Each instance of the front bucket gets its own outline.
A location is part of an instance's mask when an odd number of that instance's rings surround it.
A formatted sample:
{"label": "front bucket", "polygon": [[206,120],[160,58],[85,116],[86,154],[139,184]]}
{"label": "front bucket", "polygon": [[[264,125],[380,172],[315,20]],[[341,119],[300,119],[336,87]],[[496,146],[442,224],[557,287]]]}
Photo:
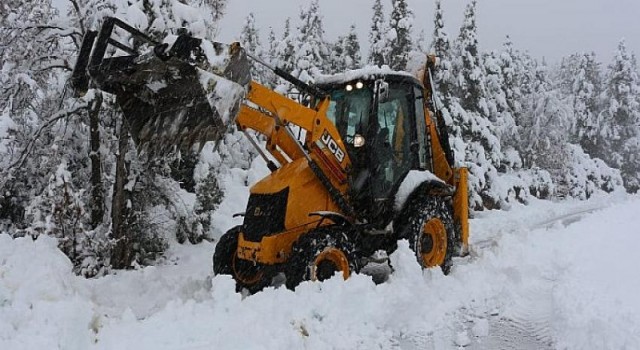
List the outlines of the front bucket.
{"label": "front bucket", "polygon": [[176,148],[184,149],[196,143],[202,144],[207,141],[218,141],[223,137],[229,124],[233,123],[249,81],[249,63],[243,50],[237,46],[234,51],[227,46],[205,46],[200,56],[193,60],[173,52],[178,40],[167,56],[154,52],[139,56],[124,56],[107,58],[103,60],[98,68],[91,70],[91,76],[98,89],[115,94],[129,126],[131,135],[140,152],[146,152],[152,154],[165,153]]}
{"label": "front bucket", "polygon": [[229,123],[233,121],[244,93],[243,87],[226,79],[177,60],[171,59],[166,62],[154,59],[144,64],[138,64],[136,73],[130,76],[131,81],[145,82],[134,87],[128,84],[124,90],[116,94],[118,102],[129,125],[131,134],[136,144],[143,149],[162,152],[175,146],[181,148],[190,146],[197,142],[216,141],[222,138]]}

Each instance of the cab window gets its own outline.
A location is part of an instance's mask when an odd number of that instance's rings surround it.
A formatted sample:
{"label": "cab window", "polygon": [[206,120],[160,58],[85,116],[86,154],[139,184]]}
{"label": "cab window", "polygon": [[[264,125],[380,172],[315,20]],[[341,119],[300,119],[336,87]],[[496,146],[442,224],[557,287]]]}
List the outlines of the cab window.
{"label": "cab window", "polygon": [[331,92],[329,108],[327,112],[327,116],[336,126],[341,136],[346,143],[351,143],[356,133],[363,133],[368,124],[372,99],[372,92],[368,87],[364,86],[363,88],[358,89],[352,88],[351,92],[343,88]]}
{"label": "cab window", "polygon": [[405,84],[391,83],[388,95],[384,100],[379,101],[377,112],[378,133],[374,145],[373,157],[376,158],[376,169],[374,176],[374,189],[376,197],[382,198],[387,196],[393,186],[411,167],[413,159],[410,148],[412,131],[412,122],[414,106],[410,104],[413,99],[412,87]]}

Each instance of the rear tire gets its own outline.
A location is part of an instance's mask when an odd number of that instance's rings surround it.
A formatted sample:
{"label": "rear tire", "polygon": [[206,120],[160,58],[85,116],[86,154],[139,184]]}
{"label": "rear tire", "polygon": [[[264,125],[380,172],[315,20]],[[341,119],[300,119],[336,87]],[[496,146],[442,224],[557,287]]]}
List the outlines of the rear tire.
{"label": "rear tire", "polygon": [[302,235],[294,245],[292,251],[291,257],[287,263],[286,276],[286,287],[292,290],[303,281],[310,280],[317,280],[322,281],[332,277],[337,272],[341,271],[345,281],[350,275],[359,271],[358,260],[354,244],[344,232],[342,229],[320,228]]}
{"label": "rear tire", "polygon": [[424,268],[440,266],[444,274],[448,274],[451,268],[453,255],[456,249],[455,229],[453,222],[453,209],[448,198],[435,196],[424,196],[411,202],[404,213],[406,218],[399,228],[399,239],[408,239],[411,248],[415,253],[419,264]]}

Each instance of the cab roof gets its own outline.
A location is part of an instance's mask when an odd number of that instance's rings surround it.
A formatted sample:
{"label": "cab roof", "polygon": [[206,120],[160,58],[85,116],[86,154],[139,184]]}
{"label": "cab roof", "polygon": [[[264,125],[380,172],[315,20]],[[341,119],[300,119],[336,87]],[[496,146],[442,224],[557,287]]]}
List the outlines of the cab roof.
{"label": "cab roof", "polygon": [[383,77],[394,77],[402,79],[408,79],[413,81],[417,84],[420,84],[418,80],[410,73],[402,71],[395,71],[386,66],[381,67],[377,66],[367,66],[363,68],[354,70],[350,70],[334,75],[321,75],[316,77],[314,85],[329,85],[342,84],[356,80],[371,80]]}

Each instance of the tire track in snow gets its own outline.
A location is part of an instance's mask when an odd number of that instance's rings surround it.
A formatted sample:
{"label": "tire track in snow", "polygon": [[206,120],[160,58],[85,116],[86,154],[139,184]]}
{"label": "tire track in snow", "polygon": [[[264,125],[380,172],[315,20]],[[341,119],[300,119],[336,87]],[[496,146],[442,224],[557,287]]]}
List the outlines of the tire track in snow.
{"label": "tire track in snow", "polygon": [[[554,349],[553,329],[554,317],[553,280],[538,277],[533,281],[515,291],[511,303],[506,306],[502,315],[488,316],[489,326],[488,336],[472,336],[467,348],[472,350],[489,349],[507,350],[512,349],[522,350]],[[589,214],[604,208],[602,205],[585,209],[576,210],[525,226],[526,229],[532,230],[540,228],[552,228],[559,223],[565,227],[581,220]],[[501,236],[506,233],[512,233],[516,230],[512,228],[504,229],[500,228],[494,237],[474,243],[471,259],[476,259],[482,250],[493,250],[498,247]]]}
{"label": "tire track in snow", "polygon": [[553,328],[554,312],[552,290],[553,282],[541,280],[518,291],[513,303],[505,311],[501,318],[489,324],[496,331],[491,336],[495,346],[485,348],[489,349],[553,349]]}
{"label": "tire track in snow", "polygon": [[530,227],[531,229],[540,228],[549,228],[553,227],[556,223],[560,222],[564,227],[568,226],[573,223],[577,222],[583,219],[586,214],[590,214],[596,211],[600,210],[604,208],[603,206],[598,206],[573,212],[555,217],[551,219],[540,222]]}

